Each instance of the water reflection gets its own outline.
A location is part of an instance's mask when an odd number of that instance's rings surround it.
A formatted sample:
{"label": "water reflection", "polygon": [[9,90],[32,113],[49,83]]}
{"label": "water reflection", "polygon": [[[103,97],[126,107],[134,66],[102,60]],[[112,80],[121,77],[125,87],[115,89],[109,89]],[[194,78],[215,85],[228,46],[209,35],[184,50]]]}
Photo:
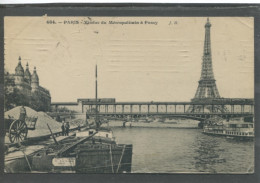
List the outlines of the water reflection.
{"label": "water reflection", "polygon": [[188,129],[146,128],[117,128],[113,130],[118,143],[126,143],[133,144],[133,150],[132,173],[195,173],[199,172],[210,173],[249,173],[254,171],[254,142],[243,142],[232,139],[228,139],[224,137],[218,137],[205,135],[198,129]]}
{"label": "water reflection", "polygon": [[226,159],[221,156],[224,153],[225,149],[221,148],[220,149],[220,145],[219,138],[213,138],[206,135],[198,136],[196,136],[196,142],[194,147],[195,151],[194,157],[195,163],[195,169],[199,172],[215,173],[217,172],[216,167],[218,167],[218,164],[225,163],[226,161]]}

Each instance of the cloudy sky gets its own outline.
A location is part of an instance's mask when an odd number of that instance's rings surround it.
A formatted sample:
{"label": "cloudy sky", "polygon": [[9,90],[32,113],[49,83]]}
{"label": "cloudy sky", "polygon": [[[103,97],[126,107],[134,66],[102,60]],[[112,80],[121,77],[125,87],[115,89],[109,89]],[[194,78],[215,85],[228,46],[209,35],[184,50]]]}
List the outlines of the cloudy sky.
{"label": "cloudy sky", "polygon": [[[12,74],[18,62],[18,57],[21,56],[23,67],[28,61],[31,72],[36,65],[40,81],[40,85],[50,90],[53,102],[74,102],[78,98],[95,98],[95,64],[98,64],[99,88],[99,97],[106,98],[115,98],[119,101],[189,101],[195,94],[200,76],[205,32],[204,26],[207,18],[203,17],[52,17],[44,16],[42,17],[5,17],[4,21],[5,47],[5,68]],[[211,26],[211,37],[213,68],[218,89],[221,97],[244,98],[253,98],[254,92],[254,19],[249,17],[210,17]],[[127,21],[136,22],[140,24],[109,24],[109,21],[122,22]],[[50,24],[53,20],[57,24]]]}

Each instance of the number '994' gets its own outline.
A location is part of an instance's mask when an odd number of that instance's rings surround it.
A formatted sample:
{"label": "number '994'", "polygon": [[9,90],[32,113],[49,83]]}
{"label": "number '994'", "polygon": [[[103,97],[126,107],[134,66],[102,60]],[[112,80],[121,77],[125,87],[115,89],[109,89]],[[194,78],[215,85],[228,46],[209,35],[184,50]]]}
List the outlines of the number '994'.
{"label": "number '994'", "polygon": [[45,23],[50,24],[55,24],[57,23],[53,20],[47,20],[47,22]]}

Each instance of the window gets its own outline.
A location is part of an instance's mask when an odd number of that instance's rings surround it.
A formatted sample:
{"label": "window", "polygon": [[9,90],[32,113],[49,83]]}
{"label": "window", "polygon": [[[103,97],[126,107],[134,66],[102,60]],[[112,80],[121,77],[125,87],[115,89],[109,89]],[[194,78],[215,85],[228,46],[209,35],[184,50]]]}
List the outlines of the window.
{"label": "window", "polygon": [[236,124],[230,124],[231,129],[232,128],[236,128]]}

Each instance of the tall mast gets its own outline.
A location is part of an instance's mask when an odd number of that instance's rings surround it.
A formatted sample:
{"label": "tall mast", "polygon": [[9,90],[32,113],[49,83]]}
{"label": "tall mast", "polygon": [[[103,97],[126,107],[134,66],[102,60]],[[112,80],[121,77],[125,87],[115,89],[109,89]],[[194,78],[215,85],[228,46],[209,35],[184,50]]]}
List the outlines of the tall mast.
{"label": "tall mast", "polygon": [[98,90],[96,89],[98,89],[97,76],[97,66],[96,64],[95,73],[95,102],[96,106],[95,117],[96,126],[98,127],[99,126],[98,121],[98,114],[97,101],[98,103],[97,96],[98,98],[97,94]]}

